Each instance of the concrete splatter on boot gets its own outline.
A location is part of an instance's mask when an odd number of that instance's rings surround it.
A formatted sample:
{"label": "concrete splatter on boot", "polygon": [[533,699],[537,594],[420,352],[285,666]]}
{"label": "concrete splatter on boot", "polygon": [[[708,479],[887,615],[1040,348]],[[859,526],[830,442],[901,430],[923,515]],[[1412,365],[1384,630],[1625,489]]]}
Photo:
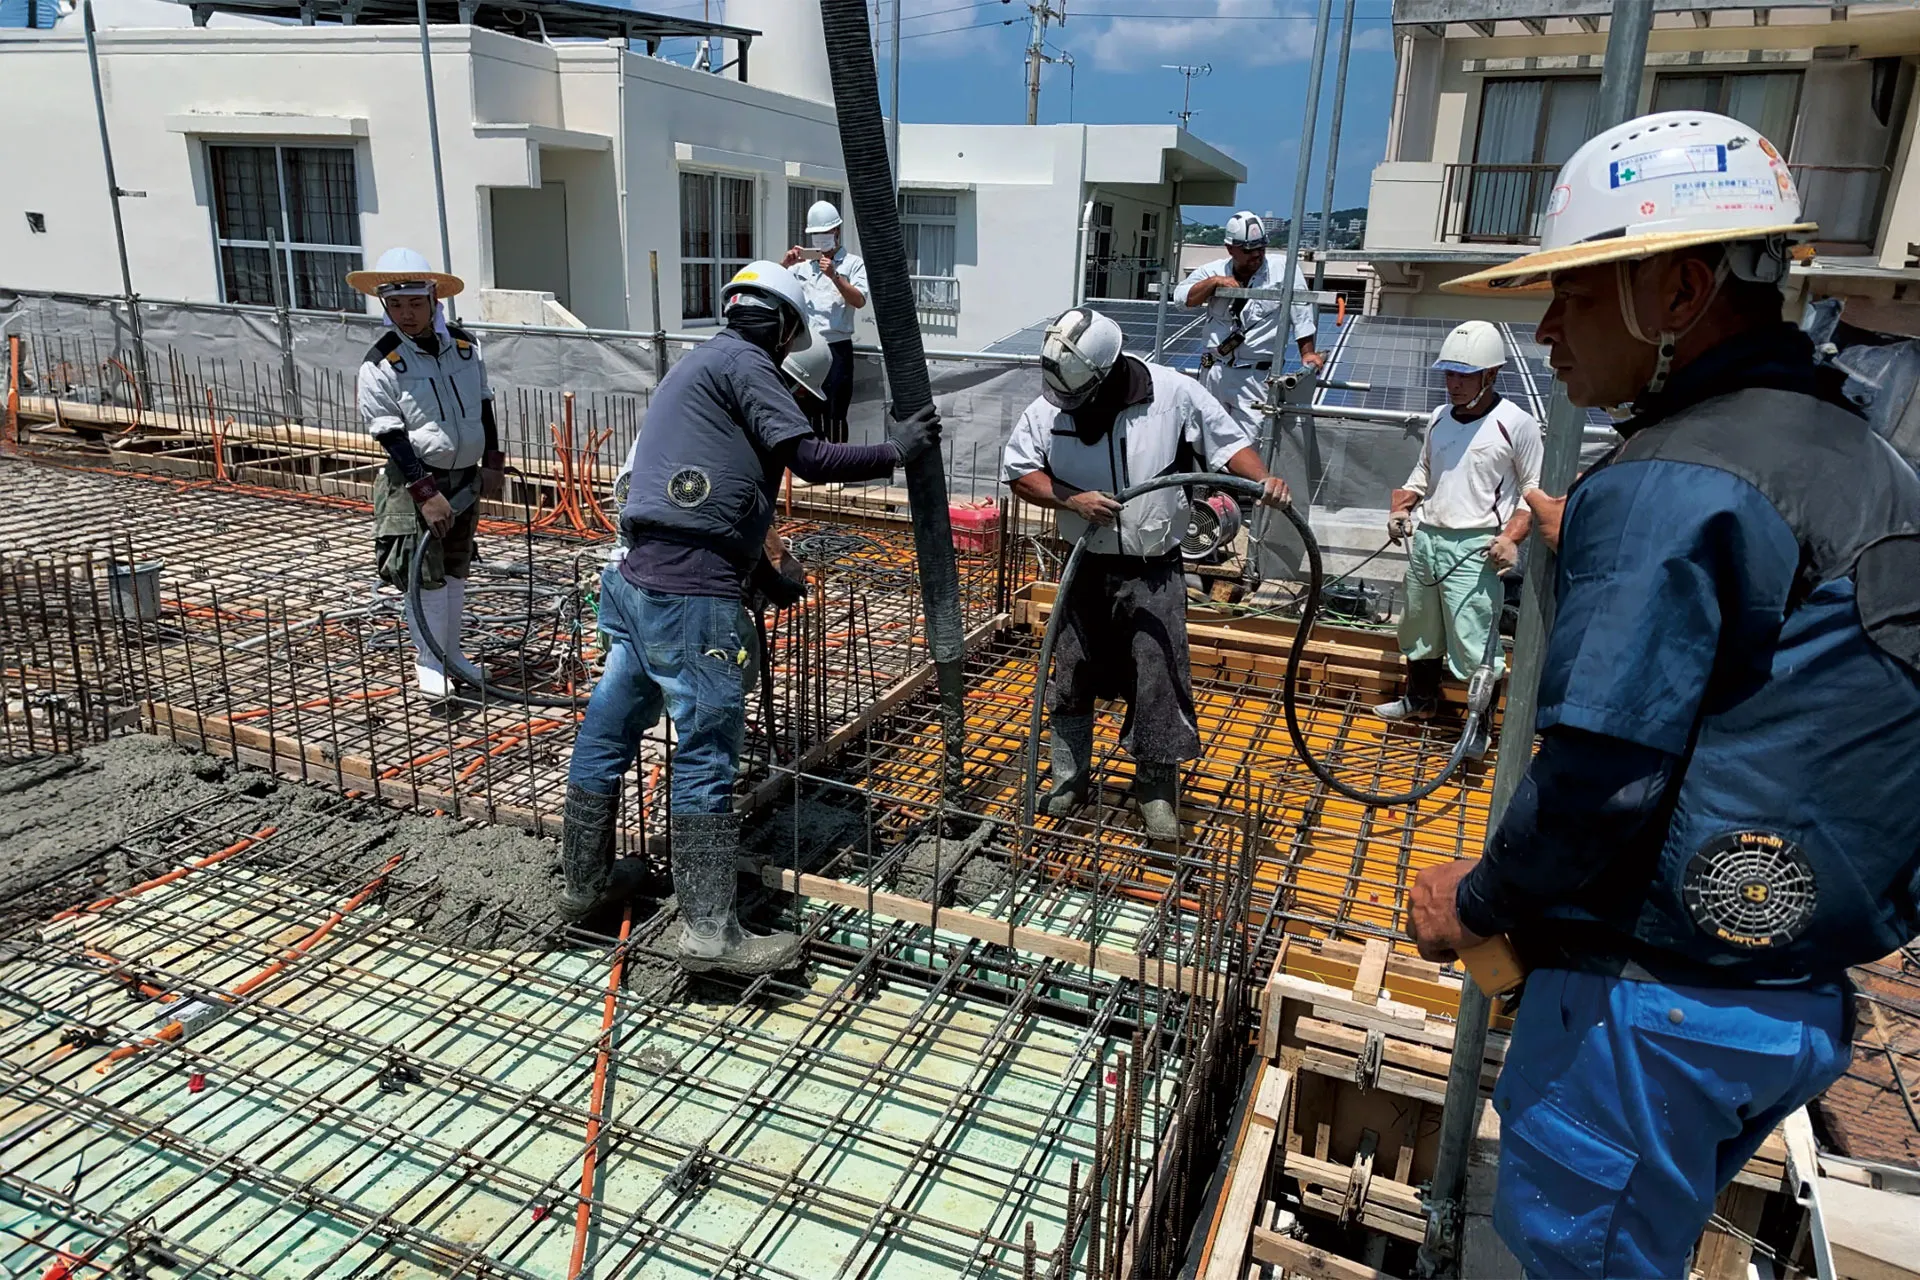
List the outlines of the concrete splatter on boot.
{"label": "concrete splatter on boot", "polygon": [[1063,817],[1085,802],[1091,785],[1093,716],[1053,715],[1050,720],[1050,776],[1048,789],[1040,799],[1038,810],[1048,816]]}
{"label": "concrete splatter on boot", "polygon": [[1178,764],[1142,762],[1137,765],[1132,792],[1141,816],[1143,828],[1149,838],[1156,841],[1170,842],[1180,840],[1181,832],[1178,816]]}
{"label": "concrete splatter on boot", "polygon": [[569,922],[581,921],[605,899],[614,876],[614,821],[618,795],[601,795],[570,783],[567,791],[562,830],[562,870],[565,883],[557,904],[558,913]]}
{"label": "concrete splatter on boot", "polygon": [[801,961],[800,939],[790,931],[758,936],[741,928],[736,915],[737,868],[741,818],[734,813],[674,815],[671,822],[673,880],[684,924],[674,954],[683,969],[693,973],[721,972],[749,978],[794,967]]}

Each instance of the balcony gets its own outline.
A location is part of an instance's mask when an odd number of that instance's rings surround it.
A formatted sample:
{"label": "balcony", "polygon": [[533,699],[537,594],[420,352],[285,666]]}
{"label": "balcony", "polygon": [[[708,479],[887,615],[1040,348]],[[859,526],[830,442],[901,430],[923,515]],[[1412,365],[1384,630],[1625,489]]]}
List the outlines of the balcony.
{"label": "balcony", "polygon": [[1559,166],[1536,164],[1446,164],[1440,203],[1440,224],[1435,238],[1442,243],[1529,245],[1539,242],[1541,223]]}
{"label": "balcony", "polygon": [[912,275],[910,279],[914,291],[916,311],[943,314],[954,314],[960,310],[960,291],[958,278],[948,276],[932,276]]}

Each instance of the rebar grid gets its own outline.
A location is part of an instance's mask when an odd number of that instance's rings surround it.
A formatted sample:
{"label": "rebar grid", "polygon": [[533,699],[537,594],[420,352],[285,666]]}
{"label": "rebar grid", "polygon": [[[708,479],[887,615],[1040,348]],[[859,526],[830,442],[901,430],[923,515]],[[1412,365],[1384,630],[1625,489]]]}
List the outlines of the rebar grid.
{"label": "rebar grid", "polygon": [[[233,992],[337,906],[343,887],[385,879],[395,868],[381,847],[340,848],[319,812],[273,831],[267,806],[213,823],[195,814],[125,842],[148,868],[254,841],[222,862],[7,940],[0,996],[0,1050],[10,1080],[0,1110],[0,1169],[39,1232],[87,1222],[86,1257],[107,1257],[137,1232],[202,1275],[360,1275],[406,1260],[440,1274],[549,1275],[554,1223],[571,1220],[588,1112],[580,1105],[596,1049],[613,1046],[592,1261],[628,1271],[669,1260],[705,1275],[894,1275],[916,1258],[934,1274],[999,1274],[1022,1267],[1026,1233],[1070,1244],[1049,1274],[1111,1274],[1094,1223],[1145,1242],[1134,1212],[1142,1187],[1160,1218],[1173,1189],[1155,1177],[1175,1117],[1194,1111],[1221,1004],[1069,975],[1062,966],[846,911],[813,916],[814,973],[805,985],[763,978],[743,991],[627,988],[609,1033],[593,1017],[607,951],[479,952],[443,947],[407,930],[403,913],[431,888],[424,880],[356,908],[326,942],[241,998]],[[831,1273],[813,1251],[796,1267],[777,1260],[813,1236],[844,1244]],[[749,1205],[724,1232],[695,1227],[735,1199]],[[186,1036],[162,1040],[155,1025],[191,1019]],[[1110,1125],[1103,1100],[1118,1081]]]}

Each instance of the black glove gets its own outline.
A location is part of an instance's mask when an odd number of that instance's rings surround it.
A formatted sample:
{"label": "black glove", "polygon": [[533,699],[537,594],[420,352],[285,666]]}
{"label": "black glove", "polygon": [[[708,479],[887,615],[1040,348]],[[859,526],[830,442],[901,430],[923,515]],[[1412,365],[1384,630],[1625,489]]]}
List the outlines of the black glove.
{"label": "black glove", "polygon": [[904,419],[895,418],[888,438],[898,454],[900,465],[906,465],[926,451],[937,447],[941,433],[941,423],[936,407],[931,403]]}
{"label": "black glove", "polygon": [[780,571],[763,555],[758,561],[750,577],[750,586],[753,593],[762,598],[775,610],[784,610],[797,604],[804,598],[806,591],[804,571],[798,580]]}

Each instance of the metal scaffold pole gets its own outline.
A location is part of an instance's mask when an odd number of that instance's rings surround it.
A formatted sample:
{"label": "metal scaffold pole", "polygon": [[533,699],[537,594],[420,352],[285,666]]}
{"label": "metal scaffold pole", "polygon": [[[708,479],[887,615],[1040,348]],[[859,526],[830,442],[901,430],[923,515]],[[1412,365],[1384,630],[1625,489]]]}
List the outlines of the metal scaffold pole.
{"label": "metal scaffold pole", "polygon": [[[1478,1128],[1480,1083],[1491,1007],[1490,999],[1470,980],[1463,983],[1434,1174],[1428,1200],[1428,1233],[1420,1254],[1422,1275],[1448,1277],[1460,1275],[1465,1181],[1473,1137]],[[1529,538],[1521,609],[1514,637],[1514,654],[1489,810],[1488,831],[1490,839],[1533,756],[1539,686],[1554,609],[1553,582],[1554,555],[1536,530]],[[1597,133],[1625,121],[1635,112],[1652,15],[1652,0],[1626,0],[1614,8],[1593,131]],[[1568,400],[1564,384],[1556,380],[1552,389],[1541,475],[1542,489],[1563,496],[1577,473],[1587,414]]]}
{"label": "metal scaffold pole", "polygon": [[125,191],[118,184],[106,115],[92,1],[86,0],[83,6],[83,28],[105,171],[109,194],[119,263],[138,380],[141,404],[150,404],[152,391],[138,299],[133,290],[120,201],[123,196],[145,194]]}
{"label": "metal scaffold pole", "polygon": [[[453,275],[442,159],[438,125],[436,95],[434,83],[428,14],[426,0],[416,0],[417,18],[419,27],[424,87],[443,271]],[[455,302],[450,298],[446,303],[448,318],[454,318]]]}
{"label": "metal scaffold pole", "polygon": [[1336,74],[1324,182],[1318,250],[1312,284],[1316,292],[1323,289],[1330,236],[1347,79],[1350,61],[1352,29],[1355,17],[1355,0],[1346,0],[1336,62]]}

